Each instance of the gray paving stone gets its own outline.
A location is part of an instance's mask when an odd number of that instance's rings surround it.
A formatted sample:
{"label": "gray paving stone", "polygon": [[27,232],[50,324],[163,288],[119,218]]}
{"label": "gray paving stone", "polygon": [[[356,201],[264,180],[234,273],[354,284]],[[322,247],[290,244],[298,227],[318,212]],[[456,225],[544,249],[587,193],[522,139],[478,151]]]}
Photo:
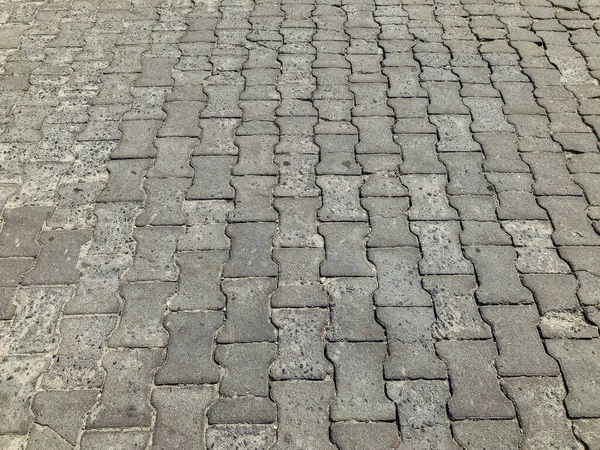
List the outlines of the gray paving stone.
{"label": "gray paving stone", "polygon": [[49,391],[38,391],[32,401],[32,409],[34,413],[36,423],[42,425],[47,426],[72,445],[76,445],[79,432],[84,423],[84,416],[95,404],[100,391],[94,390]]}
{"label": "gray paving stone", "polygon": [[317,175],[361,175],[361,167],[356,164],[354,150],[358,142],[358,137],[354,135],[315,135],[315,142],[318,146],[320,150],[320,160],[315,168]]}
{"label": "gray paving stone", "polygon": [[375,278],[333,278],[325,280],[323,285],[329,296],[330,313],[331,317],[327,335],[328,341],[379,341],[384,339],[384,329],[376,322],[373,310],[373,293],[377,286]]}
{"label": "gray paving stone", "polygon": [[596,233],[586,215],[586,211],[588,204],[584,198],[580,197],[564,197],[560,196],[553,197],[545,196],[539,199],[540,205],[548,211],[555,230],[552,235],[552,239],[555,244],[559,246],[576,245],[600,245],[600,235]]}
{"label": "gray paving stone", "polygon": [[87,430],[83,432],[80,443],[81,448],[87,450],[108,450],[112,448],[117,448],[121,447],[134,449],[146,447],[151,436],[151,432],[143,430],[121,431],[101,431]]}
{"label": "gray paving stone", "polygon": [[198,140],[192,138],[183,138],[172,137],[155,139],[154,144],[156,147],[156,160],[153,166],[147,172],[147,177],[166,178],[172,177],[181,178],[186,178],[193,177],[194,173],[189,164],[191,154]]}
{"label": "gray paving stone", "polygon": [[[423,83],[424,88],[428,91],[430,102],[428,109],[429,114],[434,115],[455,114],[453,115],[468,114],[469,111],[459,96],[460,84],[455,81],[434,81]],[[437,125],[433,118],[432,122]]]}
{"label": "gray paving stone", "polygon": [[512,132],[482,132],[480,133],[474,133],[473,137],[482,147],[485,157],[483,165],[486,172],[528,172],[529,168],[522,160],[518,152],[517,137]]}
{"label": "gray paving stone", "polygon": [[600,423],[600,419],[582,419],[574,421],[574,432],[578,439],[584,443],[590,448],[593,448],[599,444],[600,444],[600,433],[598,432]]}
{"label": "gray paving stone", "polygon": [[360,135],[360,139],[356,147],[356,153],[361,154],[367,153],[370,154],[397,154],[401,153],[401,147],[393,140],[392,129],[394,122],[393,118],[389,117],[383,117],[372,116],[368,117],[353,117],[352,122],[358,128]]}
{"label": "gray paving stone", "polygon": [[0,278],[0,286],[18,286],[24,274],[31,269],[36,259],[27,257],[28,258],[0,258],[0,271],[2,274],[2,278]]}
{"label": "gray paving stone", "polygon": [[432,115],[430,118],[431,122],[438,128],[439,140],[436,147],[439,152],[476,152],[481,151],[481,146],[471,137],[471,118],[467,115],[456,115],[445,114],[441,115]]}
{"label": "gray paving stone", "polygon": [[326,277],[331,276],[375,276],[375,268],[366,258],[366,253],[365,238],[368,233],[368,228],[366,223],[356,222],[332,222],[330,223],[322,223],[319,227],[319,232],[324,236],[325,240],[326,259],[321,265],[321,275]]}
{"label": "gray paving stone", "polygon": [[67,450],[73,447],[57,433],[49,427],[45,427],[35,424],[34,423],[27,440],[27,449],[34,450],[41,450],[47,448],[51,448],[59,450]]}
{"label": "gray paving stone", "polygon": [[411,221],[418,220],[452,220],[457,218],[456,211],[450,207],[446,193],[447,179],[446,175],[421,175],[402,175],[400,178],[403,184],[407,186],[411,197],[411,206],[408,211],[408,216]]}
{"label": "gray paving stone", "polygon": [[267,424],[275,422],[276,418],[276,404],[269,398],[250,396],[244,396],[233,398],[222,397],[214,404],[210,408],[208,412],[208,424]]}
{"label": "gray paving stone", "polygon": [[262,450],[274,444],[276,437],[276,433],[273,425],[251,425],[238,424],[234,425],[215,425],[207,428],[206,435],[207,448],[210,450],[216,450],[220,448],[226,448],[234,450]]}
{"label": "gray paving stone", "polygon": [[271,303],[273,307],[304,307],[327,306],[328,299],[319,281],[319,267],[324,258],[324,250],[317,248],[279,248],[273,250],[273,257],[279,266],[279,274],[278,287],[271,297]]}
{"label": "gray paving stone", "polygon": [[301,381],[284,381],[272,383],[272,397],[278,405],[278,442],[271,448],[278,449],[301,449],[310,448],[316,450],[337,448],[329,441],[329,420],[328,415],[329,405],[334,395],[334,385],[332,381],[313,382]]}
{"label": "gray paving stone", "polygon": [[252,342],[250,343],[236,343],[216,346],[215,353],[215,361],[225,370],[219,386],[219,391],[222,396],[232,397],[252,395],[265,398],[269,393],[268,367],[275,360],[277,348],[275,344],[266,342]]}
{"label": "gray paving stone", "polygon": [[232,177],[231,184],[235,190],[235,208],[229,215],[230,222],[262,222],[275,221],[279,216],[271,204],[272,200],[273,190],[277,182],[276,177],[258,176],[245,176],[241,177]]}
{"label": "gray paving stone", "polygon": [[136,218],[136,226],[159,225],[182,225],[186,223],[187,216],[182,210],[182,203],[188,189],[191,185],[191,180],[186,178],[150,179],[144,180],[144,188],[147,193],[147,197],[143,213]]}
{"label": "gray paving stone", "polygon": [[315,166],[319,159],[317,155],[309,154],[285,154],[283,155],[276,155],[274,158],[275,163],[279,168],[279,183],[274,189],[274,195],[277,197],[319,197],[320,191],[315,182]]}
{"label": "gray paving stone", "polygon": [[533,303],[533,295],[522,284],[515,266],[517,255],[515,250],[508,246],[472,246],[464,248],[465,254],[474,264],[479,286],[475,294],[479,304],[514,304]]}
{"label": "gray paving stone", "polygon": [[195,101],[173,101],[164,103],[163,108],[166,112],[166,118],[161,127],[157,132],[157,137],[200,137],[201,130],[198,125],[198,118],[201,111],[204,111],[206,103]]}
{"label": "gray paving stone", "polygon": [[179,269],[173,260],[173,256],[175,252],[177,240],[183,235],[184,231],[181,227],[169,226],[161,227],[149,227],[135,228],[133,234],[137,244],[136,252],[133,264],[125,274],[125,280],[132,282],[141,281],[177,281],[179,273]]}
{"label": "gray paving stone", "polygon": [[469,108],[473,117],[473,121],[471,128],[471,132],[512,132],[514,129],[512,125],[508,123],[502,111],[504,103],[501,99],[495,98],[488,98],[482,97],[480,98],[465,98],[463,101]]}
{"label": "gray paving stone", "polygon": [[17,290],[16,288],[6,288],[2,287],[4,288],[0,288],[0,320],[11,320],[16,310],[16,306],[13,299]]}
{"label": "gray paving stone", "polygon": [[469,195],[463,196],[450,196],[449,201],[450,205],[458,211],[460,218],[464,221],[496,221],[496,216],[495,212],[496,204],[496,199],[490,195],[481,196]]}
{"label": "gray paving stone", "polygon": [[453,395],[448,402],[448,409],[452,419],[511,419],[515,417],[513,405],[504,395],[499,386],[496,373],[493,367],[493,361],[497,355],[497,351],[493,341],[488,340],[466,341],[440,341],[435,345],[439,356],[447,363]]}
{"label": "gray paving stone", "polygon": [[573,434],[570,422],[567,418],[562,405],[565,394],[564,386],[559,378],[513,378],[503,380],[503,385],[511,399],[515,402],[523,432],[523,436],[519,446],[523,448],[532,448],[546,447],[580,449],[584,447],[578,442]]}
{"label": "gray paving stone", "polygon": [[535,177],[536,181],[533,186],[534,192],[538,195],[581,195],[581,188],[574,183],[567,170],[565,164],[565,157],[561,154],[557,154],[547,152],[543,153],[529,153],[523,154],[524,161],[529,164]]}
{"label": "gray paving stone", "polygon": [[521,431],[517,420],[479,420],[475,421],[467,420],[462,421],[453,421],[452,426],[453,436],[460,445],[469,450],[472,450],[484,448],[492,450],[514,450],[518,447],[521,437]]}
{"label": "gray paving stone", "polygon": [[239,127],[241,123],[240,119],[223,119],[202,118],[199,122],[202,132],[202,138],[199,144],[194,149],[193,155],[236,155],[238,152],[238,148],[235,144],[235,130]]}
{"label": "gray paving stone", "polygon": [[98,203],[94,209],[94,213],[97,219],[94,228],[89,250],[87,251],[88,255],[105,255],[109,254],[113,255],[117,254],[133,256],[135,245],[135,241],[133,237],[134,221],[135,217],[142,211],[142,204],[137,202],[111,202],[106,204]]}
{"label": "gray paving stone", "polygon": [[[365,421],[389,421],[395,418],[394,404],[385,395],[382,374],[382,366],[387,353],[384,342],[338,342],[327,344],[326,350],[328,358],[332,361],[335,367],[336,396],[331,405],[330,416],[334,422],[350,420]],[[371,381],[367,386],[361,381],[367,378]]]}
{"label": "gray paving stone", "polygon": [[229,249],[230,241],[225,232],[227,214],[233,210],[234,206],[232,201],[218,200],[207,200],[203,201],[183,201],[183,209],[188,217],[186,231],[184,236],[177,241],[177,250],[182,251],[225,250]]}
{"label": "gray paving stone", "polygon": [[[165,362],[156,371],[155,381],[157,385],[170,384],[183,384],[216,383],[220,378],[218,366],[212,361],[213,342],[216,330],[223,324],[223,313],[215,311],[201,311],[197,312],[190,312],[172,313],[167,316],[164,324],[169,333],[169,340]],[[191,348],[196,350],[190,353]]]}
{"label": "gray paving stone", "polygon": [[438,161],[436,154],[437,135],[433,134],[399,134],[396,139],[402,149],[403,162],[400,165],[400,171],[404,174],[417,174],[446,173],[446,169],[444,165]]}
{"label": "gray paving stone", "polygon": [[3,356],[0,368],[0,380],[2,380],[0,392],[4,400],[4,406],[0,414],[0,433],[5,434],[26,434],[33,421],[33,415],[29,407],[35,392],[36,382],[39,377],[47,368],[50,362],[48,358],[40,356]]}
{"label": "gray paving stone", "polygon": [[223,268],[223,277],[229,277],[276,276],[278,272],[277,264],[271,259],[270,244],[273,236],[276,230],[276,224],[271,222],[257,222],[255,223],[232,223],[227,226],[226,233],[231,239],[231,245],[230,258]]}
{"label": "gray paving stone", "polygon": [[510,237],[506,232],[502,230],[498,222],[469,220],[462,220],[463,231],[460,234],[460,238],[462,246],[469,246],[473,245],[478,246],[503,246],[512,244]]}
{"label": "gray paving stone", "polygon": [[[153,390],[151,400],[152,405],[156,408],[156,421],[152,441],[152,446],[158,448],[182,448],[187,447],[198,448],[204,446],[204,423],[206,411],[217,395],[213,386],[170,386],[168,387],[160,387]],[[186,411],[182,418],[181,411]]]}
{"label": "gray paving stone", "polygon": [[37,256],[42,246],[37,242],[37,237],[45,220],[52,214],[52,208],[46,207],[21,207],[23,208],[4,209],[2,214],[4,222],[0,236],[0,256],[5,257],[16,257]]}
{"label": "gray paving stone", "polygon": [[[270,135],[242,136],[238,135],[235,139],[235,143],[239,149],[239,157],[238,164],[234,167],[232,171],[234,175],[276,175],[278,172],[278,168],[273,162],[273,155],[275,146],[279,141],[277,136]],[[240,130],[239,127],[237,130],[239,135]]]}
{"label": "gray paving stone", "polygon": [[142,187],[142,179],[146,171],[151,166],[151,160],[147,159],[128,159],[126,160],[112,160],[107,163],[107,168],[110,175],[106,188],[98,195],[97,202],[142,202],[145,198],[145,193]]}
{"label": "gray paving stone", "polygon": [[196,200],[205,199],[233,199],[235,195],[235,191],[230,182],[232,168],[236,162],[235,156],[198,156],[191,159],[191,164],[195,171],[194,181],[192,185],[186,193],[186,199],[192,199]]}
{"label": "gray paving stone", "polygon": [[358,450],[366,448],[370,448],[374,450],[382,450],[395,448],[399,440],[397,427],[395,423],[385,422],[335,422],[331,424],[331,440],[340,448],[348,450]]}
{"label": "gray paving stone", "polygon": [[417,241],[416,236],[411,233],[409,229],[406,212],[409,206],[409,200],[406,198],[364,198],[361,202],[362,205],[368,212],[371,230],[367,243],[367,247],[387,247],[410,246],[417,246]]}
{"label": "gray paving stone", "polygon": [[552,311],[572,310],[577,309],[578,305],[577,293],[579,284],[576,278],[570,274],[528,274],[523,276],[523,283],[533,292],[538,308],[542,314]]}
{"label": "gray paving stone", "polygon": [[151,158],[156,156],[156,149],[153,143],[157,130],[162,122],[158,120],[128,120],[120,123],[119,127],[122,133],[119,145],[115,148],[111,154],[111,158],[116,159],[147,158]]}
{"label": "gray paving stone", "polygon": [[450,395],[447,381],[420,380],[416,381],[396,381],[387,383],[387,393],[396,405],[402,440],[401,448],[434,448],[437,444],[449,449],[455,449],[459,448],[453,439],[451,434],[446,411],[446,403]]}
{"label": "gray paving stone", "polygon": [[354,176],[325,175],[317,177],[317,184],[321,188],[323,197],[323,206],[318,212],[319,219],[330,222],[337,221],[343,222],[356,221],[363,221],[367,219],[366,211],[362,208],[359,198],[359,190],[363,183],[362,177]]}
{"label": "gray paving stone", "polygon": [[481,154],[473,152],[461,152],[459,153],[443,153],[439,155],[440,161],[446,165],[449,175],[450,182],[448,184],[446,190],[449,195],[484,195],[489,194],[492,188],[485,178],[482,169],[482,164],[485,160]]}

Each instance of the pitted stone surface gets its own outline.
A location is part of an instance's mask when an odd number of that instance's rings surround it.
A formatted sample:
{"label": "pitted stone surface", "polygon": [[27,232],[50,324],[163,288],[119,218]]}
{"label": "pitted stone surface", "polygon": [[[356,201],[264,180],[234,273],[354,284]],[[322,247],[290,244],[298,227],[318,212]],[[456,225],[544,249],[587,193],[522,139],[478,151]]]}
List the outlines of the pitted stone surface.
{"label": "pitted stone surface", "polygon": [[129,1],[3,0],[0,15],[0,446],[8,450],[185,448],[230,449],[328,449],[352,450],[600,448],[598,396],[600,320],[600,94],[599,9],[593,0],[427,0],[301,0]]}

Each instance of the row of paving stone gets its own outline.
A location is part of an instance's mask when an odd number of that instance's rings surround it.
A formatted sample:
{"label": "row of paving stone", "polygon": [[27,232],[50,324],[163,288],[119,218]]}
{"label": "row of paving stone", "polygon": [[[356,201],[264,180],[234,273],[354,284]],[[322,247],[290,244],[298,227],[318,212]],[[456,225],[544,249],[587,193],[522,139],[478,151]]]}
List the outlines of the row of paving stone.
{"label": "row of paving stone", "polygon": [[2,449],[199,449],[484,449],[600,449],[600,156],[597,137],[600,133],[600,8],[592,1],[552,0],[306,0],[300,1],[54,0],[35,2],[8,1],[0,6],[0,202],[3,222],[0,239],[0,443]]}

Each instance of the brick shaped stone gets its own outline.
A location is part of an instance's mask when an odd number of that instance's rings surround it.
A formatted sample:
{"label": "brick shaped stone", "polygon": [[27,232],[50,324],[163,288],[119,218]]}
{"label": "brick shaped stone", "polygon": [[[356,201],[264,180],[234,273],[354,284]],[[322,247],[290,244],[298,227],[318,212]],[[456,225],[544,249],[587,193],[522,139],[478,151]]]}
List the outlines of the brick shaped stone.
{"label": "brick shaped stone", "polygon": [[208,83],[204,86],[204,90],[207,96],[208,100],[206,107],[201,114],[201,118],[211,118],[215,117],[222,118],[237,118],[242,117],[243,111],[238,105],[239,98],[240,94],[243,90],[243,81],[240,76],[240,80],[231,81],[227,84],[210,84],[212,80],[207,80]]}
{"label": "brick shaped stone", "polygon": [[4,220],[4,224],[0,233],[0,257],[16,257],[37,256],[41,247],[37,240],[37,237],[45,220],[52,214],[53,209],[48,207],[22,207],[11,209],[4,209],[2,215]]}
{"label": "brick shaped stone", "polygon": [[237,450],[247,449],[250,450],[258,450],[266,448],[274,444],[276,437],[275,428],[271,425],[258,425],[239,424],[235,425],[214,425],[207,428],[206,434],[207,448],[229,448]]}
{"label": "brick shaped stone", "polygon": [[309,154],[284,154],[274,156],[275,163],[279,168],[279,182],[274,191],[274,195],[278,197],[319,197],[320,191],[315,182],[315,167],[319,159],[317,155]]}
{"label": "brick shaped stone", "polygon": [[469,108],[474,119],[470,129],[474,132],[510,132],[515,131],[513,127],[506,119],[502,109],[505,103],[499,98],[480,97],[478,98],[472,97],[463,99],[464,104]]}
{"label": "brick shaped stone", "polygon": [[182,225],[186,223],[187,216],[182,210],[182,205],[186,192],[191,184],[191,180],[184,178],[150,179],[145,179],[144,186],[147,193],[147,197],[143,213],[136,218],[136,226],[159,225]]}
{"label": "brick shaped stone", "polygon": [[366,220],[367,216],[366,211],[361,207],[359,196],[360,188],[364,182],[362,177],[330,175],[317,176],[317,183],[321,189],[323,194],[323,206],[318,212],[318,217],[323,221],[340,221],[345,222]]}
{"label": "brick shaped stone", "polygon": [[498,193],[499,205],[497,209],[498,218],[502,220],[543,220],[547,218],[547,214],[538,204],[534,196],[531,192],[507,190]]}
{"label": "brick shaped stone", "polygon": [[279,214],[279,225],[273,240],[274,247],[323,247],[323,237],[317,233],[317,211],[321,205],[321,199],[317,198],[275,198],[272,203]]}
{"label": "brick shaped stone", "polygon": [[386,197],[378,198],[375,197],[362,199],[361,204],[368,212],[371,229],[368,239],[367,247],[386,247],[417,246],[418,243],[415,235],[410,232],[408,224],[407,211],[409,207],[409,198],[392,198]]}
{"label": "brick shaped stone", "polygon": [[94,210],[96,218],[96,223],[93,230],[93,235],[88,252],[89,255],[121,254],[122,255],[133,256],[135,248],[135,242],[133,236],[134,222],[135,218],[142,210],[142,204],[135,202],[113,202],[104,204],[97,204]]}
{"label": "brick shaped stone", "polygon": [[394,124],[394,119],[390,117],[384,117],[371,116],[367,117],[353,117],[352,122],[359,129],[360,139],[355,148],[356,153],[395,154],[401,153],[401,147],[393,140],[392,127]]}
{"label": "brick shaped stone", "polygon": [[186,178],[193,177],[194,172],[189,163],[192,152],[198,141],[193,138],[179,137],[158,138],[153,142],[156,147],[156,160],[154,164],[147,172],[147,177],[166,178],[172,177],[179,178]]}
{"label": "brick shaped stone", "polygon": [[559,246],[578,245],[600,245],[600,235],[596,233],[589,220],[586,213],[588,206],[588,202],[582,197],[554,196],[544,196],[539,199],[540,205],[548,211],[554,228],[552,239],[555,244]]}
{"label": "brick shaped stone", "polygon": [[396,448],[399,440],[397,427],[395,423],[385,422],[335,422],[331,424],[331,439],[339,448],[343,448],[349,450],[360,450],[365,448],[369,448],[373,450],[384,450]]}
{"label": "brick shaped stone", "polygon": [[111,349],[104,355],[103,366],[107,373],[102,395],[100,401],[91,412],[87,422],[87,428],[100,428],[149,426],[152,419],[152,409],[150,403],[150,389],[154,370],[159,366],[163,359],[163,349]]}
{"label": "brick shaped stone", "polygon": [[441,341],[436,344],[436,348],[440,357],[447,363],[453,395],[448,402],[448,409],[452,419],[511,419],[515,417],[515,413],[513,405],[500,389],[493,363],[497,355],[496,345],[490,340],[481,340],[471,341],[464,340],[460,341]]}
{"label": "brick shaped stone", "polygon": [[156,149],[153,143],[157,130],[162,122],[158,120],[129,120],[121,122],[119,127],[122,132],[121,138],[117,147],[111,153],[111,159],[117,159],[152,158],[156,156]]}
{"label": "brick shaped stone", "polygon": [[177,242],[177,250],[182,251],[226,250],[229,250],[230,241],[225,233],[227,215],[233,210],[234,206],[233,201],[219,200],[203,200],[201,201],[183,201],[183,209],[188,217],[185,235]]}
{"label": "brick shaped stone", "polygon": [[482,320],[474,298],[474,292],[477,287],[473,276],[445,276],[428,276],[423,279],[423,287],[429,292],[433,299],[437,320],[433,330],[436,337],[447,339],[484,339],[492,337],[491,331],[488,325]]}
{"label": "brick shaped stone", "polygon": [[455,421],[452,425],[453,435],[457,442],[465,448],[471,449],[482,448],[493,450],[510,450],[518,447],[521,437],[521,431],[517,420],[477,420],[475,421],[465,420],[463,421]]}
{"label": "brick shaped stone", "polygon": [[[250,396],[230,398],[223,397],[209,408],[208,415],[208,420],[209,424],[265,424],[275,423],[277,416],[276,405],[270,398]],[[265,436],[263,441],[262,439],[258,442],[264,442],[269,439]],[[240,444],[245,446],[243,439]],[[260,449],[265,447],[256,447]],[[232,442],[228,440],[224,442]],[[241,442],[237,440],[233,442]]]}
{"label": "brick shaped stone", "polygon": [[141,76],[134,82],[135,86],[147,87],[156,86],[171,86],[174,84],[174,80],[171,76],[171,71],[173,67],[179,60],[175,58],[157,57],[142,57],[141,62],[143,68]]}
{"label": "brick shaped stone", "polygon": [[366,259],[366,251],[365,238],[368,234],[368,227],[366,223],[356,222],[333,222],[329,223],[322,223],[319,227],[319,231],[325,238],[326,259],[321,265],[321,276],[375,276],[375,267]]}
{"label": "brick shaped stone", "polygon": [[159,385],[168,384],[186,384],[217,383],[220,377],[219,368],[212,360],[213,343],[216,330],[223,325],[223,313],[215,311],[201,311],[197,312],[188,312],[172,313],[167,316],[164,324],[169,333],[169,341],[166,359],[156,372],[155,383]]}
{"label": "brick shaped stone", "polygon": [[234,144],[236,130],[241,124],[241,120],[232,118],[231,119],[221,118],[216,119],[206,118],[202,118],[199,123],[202,130],[202,138],[198,146],[194,148],[194,155],[238,155],[238,147]]}
{"label": "brick shaped stone", "polygon": [[235,156],[199,156],[191,158],[191,164],[194,168],[195,172],[194,181],[192,185],[188,190],[186,194],[186,199],[233,199],[235,195],[235,191],[231,184],[231,171],[236,161]]}
{"label": "brick shaped stone", "polygon": [[387,382],[387,393],[396,405],[402,438],[402,444],[408,447],[423,448],[438,446],[450,449],[458,449],[457,444],[453,441],[449,426],[446,410],[446,403],[450,395],[448,382],[439,380],[413,380],[409,381]]}
{"label": "brick shaped stone", "polygon": [[449,205],[446,191],[447,179],[445,175],[421,175],[405,175],[401,176],[402,183],[408,187],[409,192],[411,199],[411,206],[407,213],[410,220],[452,220],[457,218],[457,212]]}
{"label": "brick shaped stone", "polygon": [[476,152],[481,151],[481,147],[472,137],[470,128],[471,124],[470,116],[462,115],[444,115],[432,115],[430,120],[437,128],[439,139],[436,147],[439,152]]}
{"label": "brick shaped stone", "polygon": [[272,202],[273,190],[277,183],[276,177],[266,176],[237,176],[232,178],[231,184],[235,189],[235,208],[229,215],[230,222],[263,222],[276,221],[279,216],[271,204]]}
{"label": "brick shaped stone", "polygon": [[251,136],[236,136],[235,143],[239,149],[239,158],[238,163],[233,169],[233,175],[275,175],[279,172],[273,161],[273,157],[275,146],[279,141],[278,136],[268,135],[255,135]]}
{"label": "brick shaped stone", "polygon": [[274,342],[277,334],[275,328],[271,323],[269,311],[270,295],[276,288],[277,283],[275,278],[244,278],[242,279],[227,279],[222,282],[222,289],[227,297],[227,317],[224,325],[217,335],[217,342],[222,343],[267,342]]}
{"label": "brick shaped stone", "polygon": [[273,257],[279,266],[279,274],[278,287],[271,297],[271,303],[273,307],[304,307],[327,306],[328,300],[319,280],[319,267],[324,258],[324,250],[320,248],[279,248],[273,250]]}
{"label": "brick shaped stone", "polygon": [[527,274],[523,276],[523,283],[533,292],[536,303],[542,315],[553,310],[554,311],[575,310],[579,307],[577,295],[579,284],[576,278],[571,274]]}
{"label": "brick shaped stone", "polygon": [[373,312],[373,293],[377,286],[375,278],[331,278],[324,281],[324,287],[330,298],[331,323],[328,332],[328,341],[377,341],[384,339],[384,333],[382,328],[375,320]]}
{"label": "brick shaped stone", "polygon": [[[204,427],[206,411],[217,395],[213,386],[170,386],[168,387],[159,387],[153,390],[151,400],[152,405],[156,408],[157,416],[152,441],[154,446],[161,448],[199,448],[204,446]],[[181,411],[185,412],[182,417]]]}
{"label": "brick shaped stone", "polygon": [[361,167],[356,164],[354,151],[355,147],[358,143],[358,137],[354,135],[315,135],[315,142],[318,146],[320,150],[320,160],[316,166],[316,173],[319,175],[361,175]]}
{"label": "brick shaped stone", "polygon": [[271,241],[276,229],[276,224],[273,222],[232,223],[227,226],[226,231],[227,235],[231,238],[231,247],[230,258],[223,268],[223,277],[229,277],[276,276],[278,273],[278,266],[271,258]]}
{"label": "brick shaped stone", "polygon": [[172,101],[164,103],[163,108],[166,113],[166,118],[157,133],[157,137],[200,137],[201,131],[198,125],[200,112],[204,110],[205,103],[196,101]]}
{"label": "brick shaped stone", "polygon": [[545,378],[512,378],[503,380],[503,385],[507,393],[516,405],[523,434],[520,444],[521,448],[528,449],[548,447],[583,448],[573,435],[573,431],[564,411],[563,402],[566,393],[560,378],[543,377]]}
{"label": "brick shaped stone", "polygon": [[[382,342],[338,342],[328,344],[326,350],[328,358],[332,361],[335,367],[336,396],[331,405],[330,417],[334,421],[354,420],[359,421],[390,421],[395,419],[394,404],[385,396],[383,379],[382,374],[383,362],[387,355],[386,345]],[[364,379],[372,380],[368,385],[363,384]]]}
{"label": "brick shaped stone", "polygon": [[163,326],[163,318],[168,299],[176,293],[176,283],[154,283],[129,283],[121,286],[121,294],[124,300],[120,322],[108,340],[108,345],[112,347],[129,347],[133,348],[150,347],[165,347],[168,342],[168,334]]}
{"label": "brick shaped stone", "polygon": [[126,159],[124,160],[113,160],[107,162],[107,167],[109,174],[109,179],[105,189],[98,195],[97,202],[142,202],[145,198],[145,193],[142,187],[142,180],[146,171],[151,165],[152,161],[149,159]]}
{"label": "brick shaped stone", "polygon": [[334,395],[335,388],[332,381],[307,382],[306,381],[295,380],[276,382],[272,384],[272,397],[278,406],[278,441],[271,449],[299,449],[331,450],[338,448],[329,441],[329,419],[328,415],[329,405]]}
{"label": "brick shaped stone", "polygon": [[134,229],[134,237],[137,242],[136,252],[133,264],[129,270],[125,273],[125,280],[133,282],[138,281],[177,281],[179,273],[178,267],[173,260],[173,256],[175,252],[177,240],[183,235],[184,231],[181,227],[167,226],[162,227],[146,227]]}
{"label": "brick shaped stone", "polygon": [[533,303],[532,293],[523,286],[516,269],[515,263],[517,258],[517,253],[511,246],[470,246],[465,248],[465,254],[474,264],[479,285],[475,294],[479,304],[514,304]]}
{"label": "brick shaped stone", "polygon": [[517,142],[517,138],[514,133],[508,132],[483,132],[481,133],[474,133],[474,138],[482,147],[485,158],[483,165],[486,172],[529,172],[528,166],[522,160],[518,152]]}
{"label": "brick shaped stone", "polygon": [[458,82],[448,81],[435,81],[423,83],[424,88],[428,91],[430,102],[428,109],[429,114],[437,115],[446,114],[452,114],[456,115],[463,114],[468,114],[469,111],[461,99],[459,94],[460,90],[460,85]]}
{"label": "brick shaped stone", "polygon": [[455,152],[451,153],[443,153],[439,155],[439,159],[445,164],[448,170],[450,182],[448,184],[446,190],[449,195],[483,195],[490,194],[493,188],[487,181],[484,176],[482,169],[483,157],[479,152]]}
{"label": "brick shaped stone", "polygon": [[398,136],[397,141],[400,145],[402,149],[403,162],[400,165],[400,171],[404,174],[429,174],[446,173],[446,169],[444,165],[438,161],[436,150],[437,138],[436,134],[402,134]]}
{"label": "brick shaped stone", "polygon": [[228,259],[228,253],[224,251],[207,251],[203,252],[185,252],[176,254],[175,259],[180,269],[180,274],[177,294],[169,301],[169,308],[174,311],[204,309],[222,309],[225,305],[225,298],[220,289],[220,276],[222,267]]}
{"label": "brick shaped stone", "polygon": [[269,393],[269,387],[268,368],[275,358],[277,349],[275,344],[266,342],[220,344],[215,347],[215,361],[225,370],[219,386],[220,394],[227,397],[233,397],[251,395],[265,398]]}

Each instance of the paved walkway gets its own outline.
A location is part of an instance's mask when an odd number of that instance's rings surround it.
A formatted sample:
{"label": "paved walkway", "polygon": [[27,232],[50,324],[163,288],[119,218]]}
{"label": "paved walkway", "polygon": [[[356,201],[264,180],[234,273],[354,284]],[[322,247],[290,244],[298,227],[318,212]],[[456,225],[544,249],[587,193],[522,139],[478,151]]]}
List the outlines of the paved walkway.
{"label": "paved walkway", "polygon": [[595,0],[57,0],[0,2],[0,399],[0,448],[4,450],[254,449],[307,450],[600,449],[600,35],[600,4]]}

